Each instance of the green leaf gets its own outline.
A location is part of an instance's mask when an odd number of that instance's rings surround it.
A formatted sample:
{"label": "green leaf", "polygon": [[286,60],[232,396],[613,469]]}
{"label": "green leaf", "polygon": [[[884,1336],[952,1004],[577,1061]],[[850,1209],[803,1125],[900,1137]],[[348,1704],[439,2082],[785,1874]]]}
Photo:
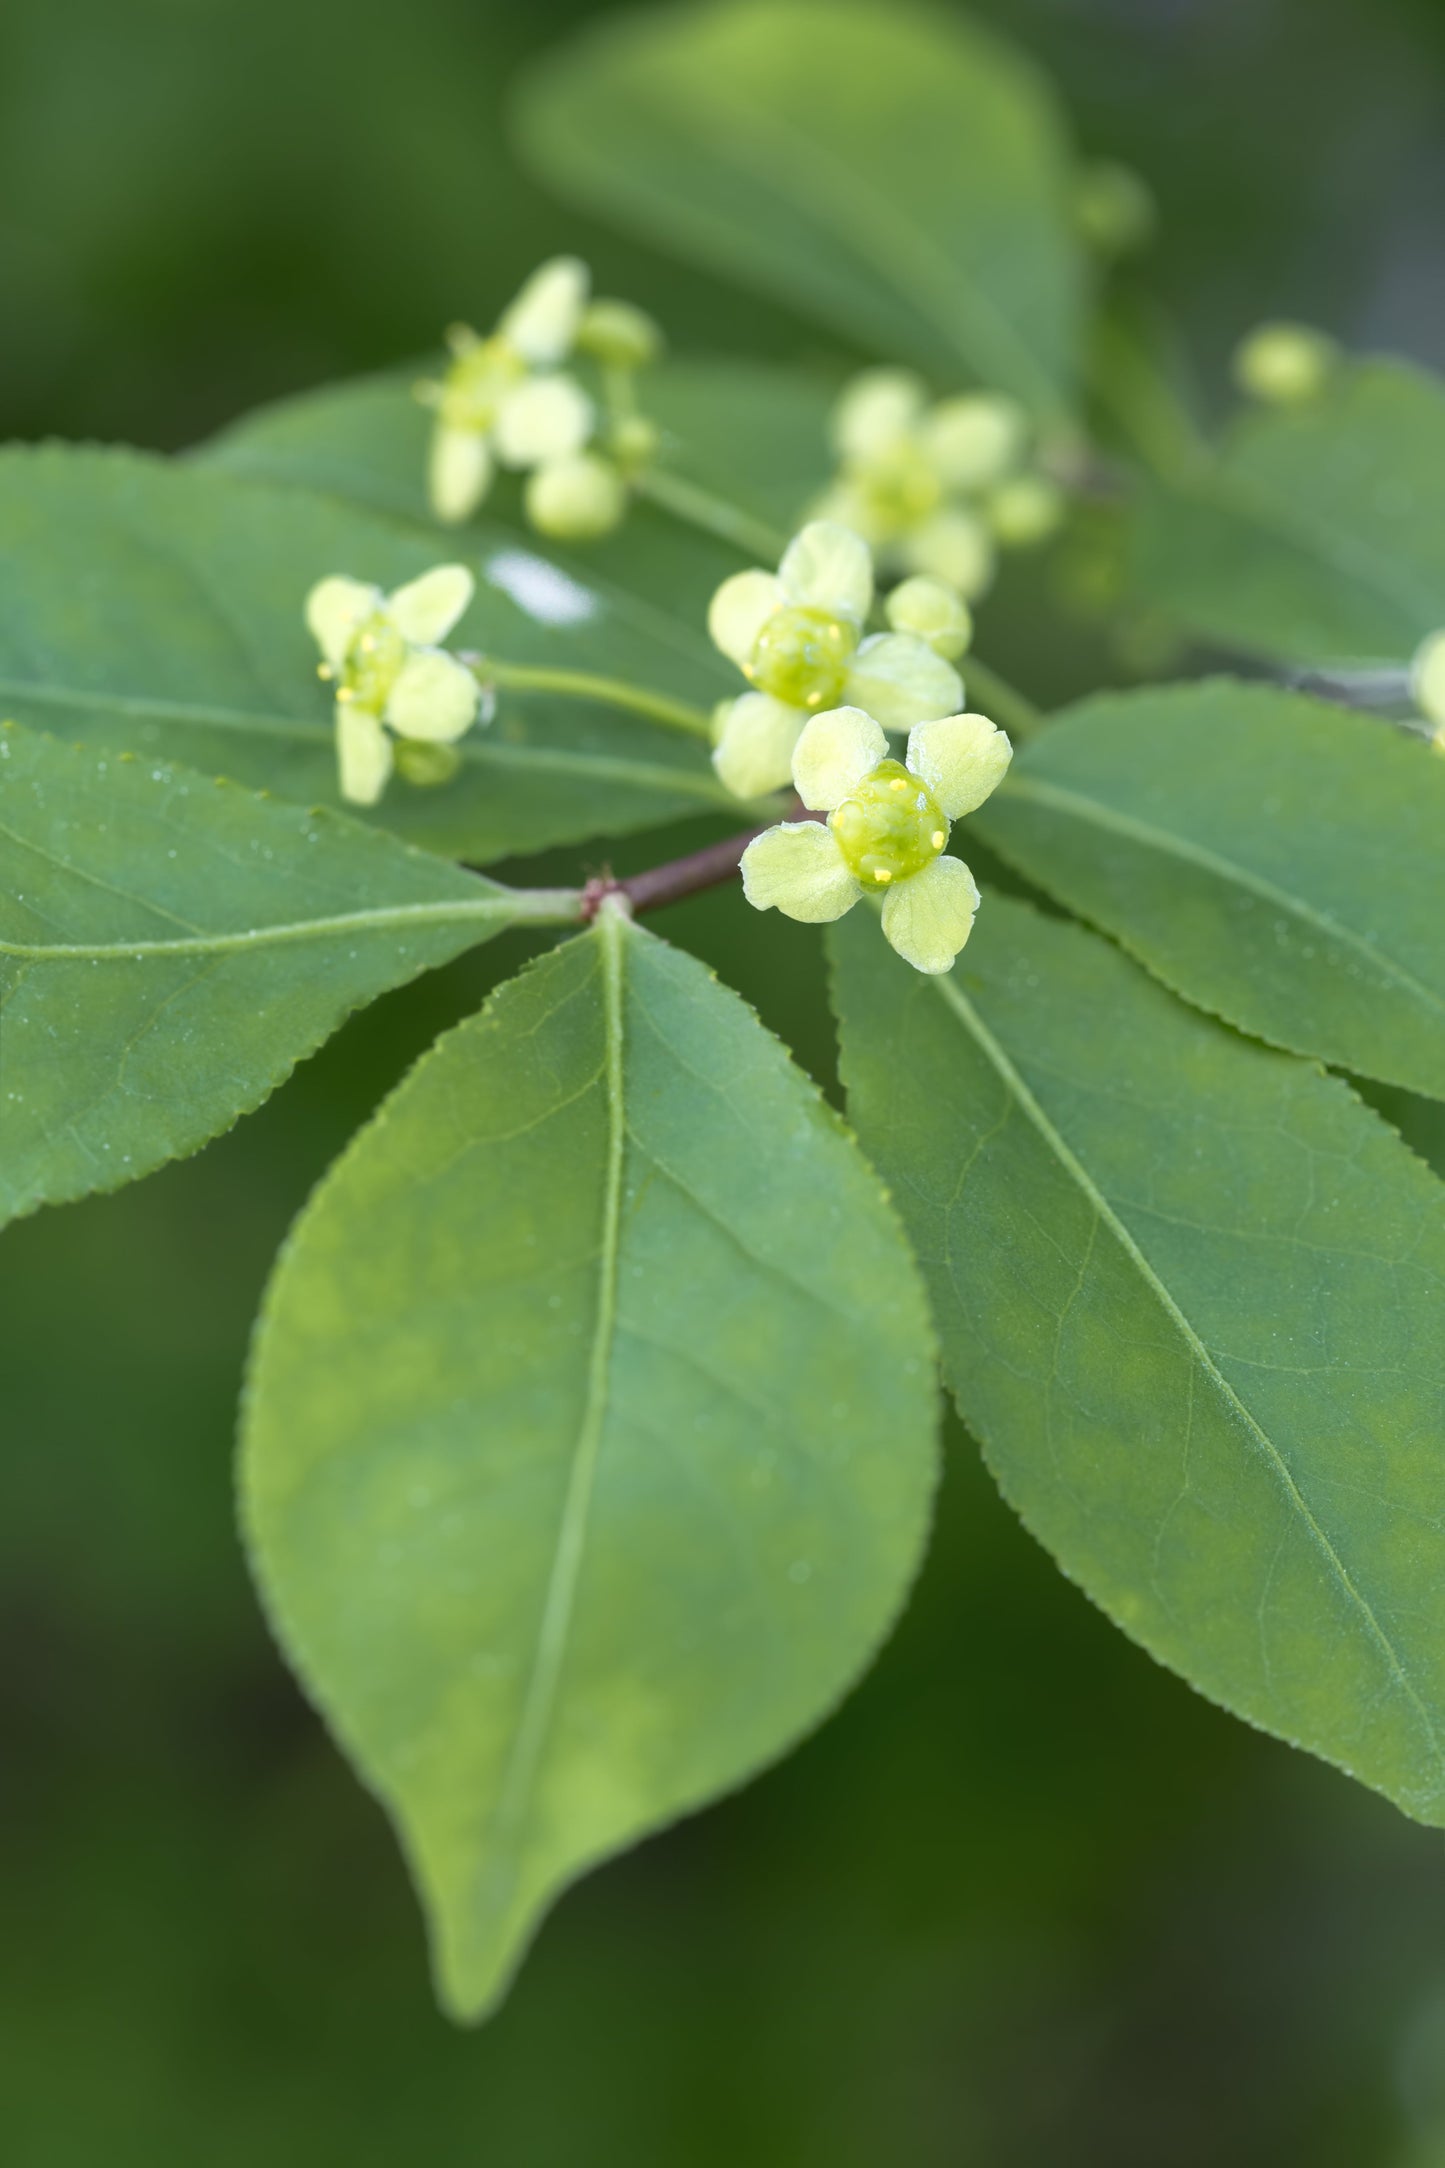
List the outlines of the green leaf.
{"label": "green leaf", "polygon": [[285,1252],[263,1312],[249,1388],[243,1459],[244,1510],[257,1571],[282,1642],[349,1753],[397,1820],[429,1911],[440,1991],[454,2014],[475,2018],[496,2003],[549,1903],[584,1868],[745,1778],[817,1723],[858,1675],[901,1605],[924,1541],[935,1468],[933,1362],[923,1296],[900,1232],[871,1171],[777,1042],[699,965],[605,909],[594,930],[533,965],[423,1061],[319,1189]]}
{"label": "green leaf", "polygon": [[1445,624],[1445,526],[1439,511],[1445,489],[1445,392],[1436,378],[1398,363],[1374,362],[1343,369],[1326,394],[1307,407],[1250,413],[1235,427],[1215,468],[1202,467],[1195,482],[1147,494],[1135,538],[1134,581],[1137,591],[1191,630],[1230,648],[1286,661],[1322,666],[1407,661],[1425,635]]}
{"label": "green leaf", "polygon": [[259,1103],[359,1005],[514,924],[569,915],[555,892],[514,893],[330,813],[307,813],[177,769],[77,748],[8,725],[0,726],[0,1224],[39,1205],[117,1187],[201,1146]]}
{"label": "green leaf", "polygon": [[1445,1097],[1445,766],[1425,745],[1374,719],[1266,688],[1222,681],[1090,699],[1023,748],[1005,788],[976,819],[985,838],[1040,886],[1118,937],[1177,991],[1271,1042],[1426,1093]]}
{"label": "green leaf", "polygon": [[[507,528],[479,525],[445,538],[319,494],[126,453],[52,448],[0,453],[0,712],[59,735],[183,762],[305,803],[338,803],[329,701],[301,615],[308,587],[324,573],[343,571],[390,588],[446,558],[467,562],[478,576],[477,598],[452,639],[511,661],[601,673],[706,705],[729,690],[736,676],[709,648],[701,620],[675,616],[661,603],[598,581]],[[612,709],[550,694],[507,696],[494,723],[462,741],[462,775],[438,791],[393,785],[375,816],[381,824],[435,849],[479,859],[658,824],[690,813],[735,810],[698,741]]]}
{"label": "green leaf", "polygon": [[520,106],[521,141],[544,176],[590,211],[602,210],[676,252],[777,297],[890,360],[910,360],[950,386],[963,374],[1015,393],[1042,417],[1068,409],[1073,397],[1082,307],[1082,273],[1058,114],[1051,95],[1024,59],[978,30],[904,4],[885,7],[844,0],[726,0],[722,4],[607,22],[541,66]]}
{"label": "green leaf", "polygon": [[1441,1512],[1441,1441],[1445,1410],[1445,1188],[1342,1083],[1293,1058],[1250,1044],[1184,1006],[1095,936],[990,894],[954,973],[929,982],[898,963],[862,910],[839,927],[834,941],[844,1072],[859,1137],[892,1186],[930,1283],[948,1380],[1010,1501],[1070,1577],[1150,1652],[1231,1710],[1344,1768],[1426,1822],[1445,1823],[1445,1519]]}

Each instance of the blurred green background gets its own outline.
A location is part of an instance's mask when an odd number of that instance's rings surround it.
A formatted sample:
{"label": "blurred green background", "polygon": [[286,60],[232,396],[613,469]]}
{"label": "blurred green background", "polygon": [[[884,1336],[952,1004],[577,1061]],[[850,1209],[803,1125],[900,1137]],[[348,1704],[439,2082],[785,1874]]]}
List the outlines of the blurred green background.
{"label": "blurred green background", "polygon": [[[248,1325],[271,1254],[310,1184],[383,1089],[524,952],[505,942],[369,1012],[233,1137],[139,1189],[21,1224],[0,1241],[0,2158],[18,2168],[372,2168],[372,2164],[778,2168],[1428,2168],[1445,2161],[1445,1846],[1378,1801],[1203,1705],[1116,1635],[1016,1528],[955,1430],[937,1540],[912,1614],[872,1676],[827,1729],[759,1784],[589,1880],[553,1918],[503,2015],[480,2035],[456,2034],[432,2011],[417,1916],[391,1838],[288,1682],[255,1612],[230,1516],[232,1413]],[[518,174],[505,142],[505,85],[530,53],[601,10],[581,0],[426,0],[371,11],[344,0],[8,0],[0,20],[0,433],[91,435],[183,447],[251,403],[421,351],[458,314],[486,320],[543,251],[569,245],[665,318],[677,342],[808,359],[816,334],[570,219]],[[1126,155],[1153,180],[1166,224],[1150,273],[1186,322],[1205,405],[1219,404],[1231,342],[1260,314],[1302,313],[1352,338],[1445,363],[1439,219],[1445,149],[1445,11],[1432,0],[998,0],[977,10],[1024,39],[1063,83],[1085,148]],[[832,1061],[807,929],[745,924],[727,895],[675,912],[676,932],[722,966],[824,1079]],[[1028,625],[1015,605],[1010,638],[1026,678]]]}

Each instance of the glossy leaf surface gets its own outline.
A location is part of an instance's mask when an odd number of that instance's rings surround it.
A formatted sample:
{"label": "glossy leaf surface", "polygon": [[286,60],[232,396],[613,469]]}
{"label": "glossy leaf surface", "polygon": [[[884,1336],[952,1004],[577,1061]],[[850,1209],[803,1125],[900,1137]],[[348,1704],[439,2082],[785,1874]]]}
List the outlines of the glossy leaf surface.
{"label": "glossy leaf surface", "polygon": [[1093,699],[1057,721],[1021,750],[1005,788],[977,816],[982,833],[1038,885],[1115,935],[1179,992],[1262,1038],[1425,1093],[1445,1094],[1445,760],[1378,720],[1264,687],[1218,682]]}
{"label": "glossy leaf surface", "polygon": [[198,1148],[256,1105],[358,1005],[545,909],[545,897],[524,898],[332,813],[309,813],[167,766],[75,747],[11,726],[0,726],[0,1220],[137,1178]]}
{"label": "glossy leaf surface", "polygon": [[1152,491],[1145,500],[1134,554],[1137,589],[1186,627],[1227,647],[1299,664],[1406,663],[1421,640],[1445,621],[1445,527],[1438,516],[1445,484],[1445,395],[1437,379],[1400,363],[1374,362],[1344,369],[1324,397],[1306,406],[1247,415],[1235,428],[1216,467],[1202,469],[1195,484]]}
{"label": "glossy leaf surface", "polygon": [[282,1641],[343,1742],[398,1823],[426,1899],[442,1993],[457,2015],[479,2016],[500,1996],[544,1910],[583,1868],[757,1770],[824,1715],[870,1657],[902,1601],[924,1540],[935,1461],[931,1342],[915,1268],[873,1173],[775,1040],[697,963],[605,910],[595,929],[533,966],[421,1062],[315,1195],[278,1267],[256,1345],[245,1430],[244,1503],[257,1572]]}
{"label": "glossy leaf surface", "polygon": [[1426,1822],[1445,1823],[1445,1519],[1440,1512],[1445,1455],[1445,1187],[1346,1086],[1294,1058],[1252,1045],[1186,1007],[1097,937],[990,894],[954,973],[929,982],[897,963],[862,910],[833,934],[845,1080],[858,1134],[892,1186],[931,1287],[948,1380],[1008,1499],[1070,1577],[1147,1649],[1230,1710],[1336,1763]]}

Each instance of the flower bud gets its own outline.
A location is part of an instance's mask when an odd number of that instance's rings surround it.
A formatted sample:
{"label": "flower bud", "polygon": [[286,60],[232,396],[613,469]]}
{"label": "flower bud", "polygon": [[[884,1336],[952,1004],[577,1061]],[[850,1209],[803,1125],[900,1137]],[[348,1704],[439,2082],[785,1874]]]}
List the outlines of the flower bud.
{"label": "flower bud", "polygon": [[925,575],[917,575],[902,582],[886,599],[886,615],[893,630],[911,634],[925,642],[937,654],[950,662],[966,651],[972,638],[973,620],[967,605],[952,587]]}
{"label": "flower bud", "polygon": [[577,337],[578,347],[606,366],[631,371],[647,366],[656,360],[661,347],[661,336],[658,326],[645,312],[621,300],[600,299],[591,303],[583,314]]}
{"label": "flower bud", "polygon": [[634,474],[649,464],[656,454],[660,441],[660,432],[656,424],[643,415],[634,414],[620,418],[613,426],[609,434],[608,447],[612,456],[625,473]]}
{"label": "flower bud", "polygon": [[1157,223],[1157,210],[1151,190],[1131,167],[1112,160],[1096,160],[1085,167],[1076,178],[1075,213],[1078,229],[1086,243],[1104,257],[1118,257],[1135,252],[1149,244]]}
{"label": "flower bud", "polygon": [[997,541],[1006,548],[1025,548],[1041,543],[1056,530],[1064,516],[1064,498],[1058,488],[1041,475],[1022,475],[1004,483],[987,496],[984,507],[989,526]]}
{"label": "flower bud", "polygon": [[626,485],[616,467],[594,453],[583,453],[540,466],[529,478],[524,495],[527,518],[538,531],[561,540],[596,539],[614,530],[625,514],[627,499]]}
{"label": "flower bud", "polygon": [[1233,367],[1236,383],[1247,395],[1263,403],[1284,406],[1308,402],[1320,394],[1337,364],[1340,349],[1329,336],[1308,326],[1281,322],[1260,325],[1245,338],[1236,351]]}
{"label": "flower bud", "polygon": [[443,786],[454,778],[461,766],[461,755],[455,744],[398,738],[393,747],[395,771],[404,782],[415,787],[428,788]]}

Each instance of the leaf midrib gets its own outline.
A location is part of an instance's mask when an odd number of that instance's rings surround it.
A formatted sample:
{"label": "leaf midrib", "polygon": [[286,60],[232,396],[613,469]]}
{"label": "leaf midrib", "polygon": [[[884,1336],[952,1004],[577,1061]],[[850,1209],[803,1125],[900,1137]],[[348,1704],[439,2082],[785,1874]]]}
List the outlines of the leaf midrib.
{"label": "leaf midrib", "polygon": [[973,1040],[1066,1173],[1076,1183],[1100,1221],[1107,1226],[1228,1410],[1233,1412],[1262,1451],[1331,1574],[1363,1620],[1368,1635],[1383,1654],[1392,1677],[1418,1717],[1431,1753],[1445,1777],[1445,1754],[1427,1706],[1413,1684],[1401,1656],[1304,1497],[1285,1458],[1227,1378],[1127,1226],[1051,1120],[1008,1055],[953,978],[944,975],[931,982]]}
{"label": "leaf midrib", "polygon": [[1164,856],[1173,856],[1247,889],[1315,929],[1320,936],[1355,950],[1382,974],[1445,1019],[1445,1000],[1354,928],[1336,921],[1309,900],[1277,886],[1265,876],[1198,843],[1064,786],[1014,771],[1006,783],[1008,797],[1032,799],[1135,842]]}
{"label": "leaf midrib", "polygon": [[491,1820],[494,1845],[484,1853],[481,1899],[487,1914],[484,1931],[501,1944],[521,1873],[522,1843],[553,1718],[571,1630],[607,1408],[612,1356],[617,1332],[619,1250],[627,1132],[624,1065],[624,959],[628,930],[619,910],[604,905],[594,924],[603,995],[604,1079],[608,1135],[603,1188],[597,1288],[585,1403],[573,1449],[538,1631],[517,1721]]}

